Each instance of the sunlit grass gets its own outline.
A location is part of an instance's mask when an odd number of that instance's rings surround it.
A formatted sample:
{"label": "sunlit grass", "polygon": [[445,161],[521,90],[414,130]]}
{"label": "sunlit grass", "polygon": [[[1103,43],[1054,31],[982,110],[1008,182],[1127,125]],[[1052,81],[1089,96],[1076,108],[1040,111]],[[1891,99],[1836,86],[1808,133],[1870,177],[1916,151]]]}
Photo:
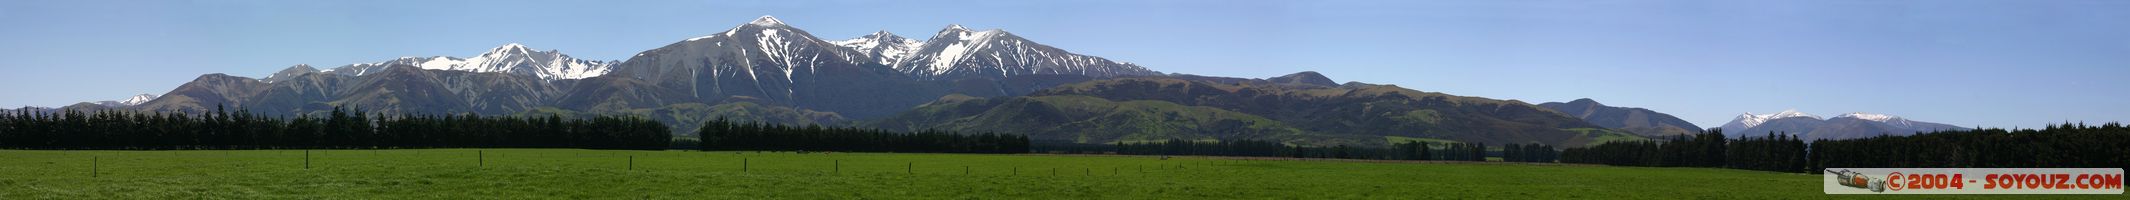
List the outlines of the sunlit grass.
{"label": "sunlit grass", "polygon": [[[279,198],[302,199],[339,198],[436,199],[599,199],[612,198],[819,199],[878,198],[901,199],[1373,199],[1588,199],[1807,199],[1832,198],[1819,192],[1820,176],[1720,169],[1618,167],[1538,164],[1297,160],[1239,160],[1226,158],[1119,156],[850,153],[814,154],[733,152],[572,150],[564,149],[439,149],[431,150],[310,150],[310,169],[304,169],[304,150],[192,151],[0,151],[0,199],[48,199]],[[2009,196],[1879,196],[1843,197],[1906,198],[2004,198]],[[2018,197],[2121,199],[2122,195],[2084,196],[2022,196]]]}

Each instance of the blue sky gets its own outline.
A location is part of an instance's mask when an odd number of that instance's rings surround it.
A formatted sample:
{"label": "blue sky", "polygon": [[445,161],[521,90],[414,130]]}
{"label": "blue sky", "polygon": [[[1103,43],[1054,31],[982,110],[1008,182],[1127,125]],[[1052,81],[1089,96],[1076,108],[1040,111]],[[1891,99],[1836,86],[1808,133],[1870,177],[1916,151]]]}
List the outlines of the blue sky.
{"label": "blue sky", "polygon": [[1071,1],[270,1],[163,1],[31,0],[0,2],[0,85],[0,106],[61,106],[75,102],[117,99],[140,93],[161,94],[204,73],[259,77],[297,63],[325,67],[411,56],[471,56],[505,43],[521,43],[537,49],[557,49],[583,59],[614,60],[684,39],[719,32],[765,14],[825,38],[841,40],[884,29],[911,38],[927,38],[950,23],[981,29],[1000,28],[1036,41],[1080,53],[1137,63],[1164,72],[1243,77],[1267,77],[1308,70],[1321,72],[1336,80],[1398,85],[1413,89],[1539,103],[1589,97],[1613,106],[1642,107],[1673,114],[1704,127],[1716,127],[1744,112],[1769,113],[1791,108],[1828,117],[1849,112],[1876,112],[1963,126],[2032,127],[2054,122],[2130,121],[2130,20],[2130,1]]}

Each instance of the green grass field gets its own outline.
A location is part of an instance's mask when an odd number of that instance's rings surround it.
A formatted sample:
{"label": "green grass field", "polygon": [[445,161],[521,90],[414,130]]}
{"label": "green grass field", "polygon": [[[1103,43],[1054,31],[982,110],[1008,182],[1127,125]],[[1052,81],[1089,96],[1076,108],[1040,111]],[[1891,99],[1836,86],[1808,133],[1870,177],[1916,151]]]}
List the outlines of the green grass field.
{"label": "green grass field", "polygon": [[1239,160],[1230,158],[1115,156],[846,153],[821,154],[537,149],[441,149],[433,150],[310,150],[310,169],[305,169],[303,150],[189,151],[0,151],[0,199],[159,199],[166,198],[253,199],[612,199],[1068,199],[1800,199],[1859,198],[1958,199],[2043,198],[2123,199],[2124,195],[2040,196],[1974,195],[1966,196],[1822,195],[1819,176],[1722,169],[1616,167],[1580,165],[1304,160]]}

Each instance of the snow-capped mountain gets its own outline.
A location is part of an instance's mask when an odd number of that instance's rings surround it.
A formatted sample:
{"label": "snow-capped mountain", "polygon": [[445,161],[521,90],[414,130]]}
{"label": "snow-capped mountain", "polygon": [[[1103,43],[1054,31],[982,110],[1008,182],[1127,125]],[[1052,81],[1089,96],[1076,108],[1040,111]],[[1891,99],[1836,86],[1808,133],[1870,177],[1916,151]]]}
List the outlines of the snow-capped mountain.
{"label": "snow-capped mountain", "polygon": [[375,72],[393,65],[412,65],[425,69],[504,73],[535,76],[545,80],[578,79],[593,77],[608,73],[613,62],[602,61],[582,60],[571,57],[556,50],[538,51],[517,43],[510,43],[470,58],[462,58],[445,56],[423,57],[404,57],[382,62],[355,64],[329,69],[322,72],[337,74],[358,76]]}
{"label": "snow-capped mountain", "polygon": [[1749,113],[1740,116],[1722,127],[1730,135],[1736,137],[1762,137],[1770,133],[1792,135],[1806,140],[1827,139],[1846,139],[1871,137],[1881,135],[1909,135],[1921,132],[1928,132],[1946,130],[1966,130],[1966,128],[1936,123],[1914,121],[1893,115],[1856,112],[1825,119],[1793,110],[1787,110],[1779,113],[1760,115]]}
{"label": "snow-capped mountain", "polygon": [[100,101],[94,103],[96,104],[108,107],[126,107],[139,105],[148,102],[157,98],[159,96],[152,94],[140,94],[125,98],[127,99]]}
{"label": "snow-capped mountain", "polygon": [[1744,130],[1758,126],[1771,120],[1790,118],[1809,118],[1815,120],[1822,120],[1817,116],[1797,111],[1794,109],[1784,110],[1784,111],[1772,114],[1756,114],[1747,112],[1737,117],[1731,122],[1720,127],[1726,130]]}
{"label": "snow-capped mountain", "polygon": [[1061,49],[1033,42],[1005,31],[996,29],[980,31],[973,31],[958,25],[950,25],[937,33],[912,55],[891,65],[897,70],[921,79],[932,80],[952,80],[966,78],[1000,78],[1017,75],[1038,74],[1074,74],[1101,77],[1129,75],[1158,75],[1159,73],[1130,63],[1114,61],[1099,57],[1074,54]]}
{"label": "snow-capped mountain", "polygon": [[771,16],[763,16],[750,22],[717,34],[692,38],[638,54],[617,66],[617,74],[653,82],[666,82],[680,80],[693,85],[686,89],[692,98],[720,98],[730,94],[741,94],[772,99],[789,99],[797,95],[796,85],[800,85],[825,73],[868,70],[859,65],[873,62],[855,50],[823,41],[799,29],[790,26]]}
{"label": "snow-capped mountain", "polygon": [[139,105],[146,102],[153,100],[159,96],[152,94],[139,94],[134,96],[133,96],[119,102],[121,104],[130,106],[133,105]]}
{"label": "snow-capped mountain", "polygon": [[1898,116],[1883,114],[1856,112],[1836,116],[1835,118],[1851,118],[1885,123],[1905,128],[1914,127],[1915,122],[1907,120]]}
{"label": "snow-capped mountain", "polygon": [[885,66],[857,50],[822,40],[801,29],[793,27],[772,16],[764,16],[720,33],[687,39],[639,53],[615,66],[612,75],[585,80],[557,102],[560,107],[578,109],[629,108],[687,103],[711,103],[742,100],[795,108],[838,112],[846,116],[884,115],[944,95]]}
{"label": "snow-capped mountain", "polygon": [[908,56],[924,44],[922,41],[902,37],[883,30],[877,32],[856,38],[829,42],[836,45],[846,47],[863,53],[868,57],[874,58],[874,61],[883,65],[892,64]]}
{"label": "snow-capped mountain", "polygon": [[1835,121],[1845,119],[1854,119],[1879,123],[1891,128],[1905,130],[1921,131],[1952,130],[1966,130],[1967,128],[1937,123],[1913,121],[1902,117],[1892,115],[1857,112],[1838,116],[1828,121]]}

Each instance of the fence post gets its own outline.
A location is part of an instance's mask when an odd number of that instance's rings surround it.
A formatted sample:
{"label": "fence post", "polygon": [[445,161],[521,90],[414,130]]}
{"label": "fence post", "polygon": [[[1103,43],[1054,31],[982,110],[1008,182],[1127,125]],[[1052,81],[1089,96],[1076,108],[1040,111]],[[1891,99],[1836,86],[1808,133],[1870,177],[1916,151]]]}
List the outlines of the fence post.
{"label": "fence post", "polygon": [[632,155],[628,157],[628,168],[629,170],[633,170],[633,155]]}
{"label": "fence post", "polygon": [[835,174],[840,174],[840,160],[834,160],[834,169]]}
{"label": "fence post", "polygon": [[92,155],[92,178],[97,177],[99,173],[98,170],[100,163],[100,158],[98,157],[93,157]]}
{"label": "fence post", "polygon": [[485,165],[485,158],[484,151],[477,150],[477,168],[480,167],[484,167]]}
{"label": "fence post", "polygon": [[304,169],[309,169],[311,168],[310,155],[310,151],[305,149],[304,153],[305,157],[304,158]]}
{"label": "fence post", "polygon": [[906,164],[906,174],[913,174],[913,170],[914,162],[910,162]]}
{"label": "fence post", "polygon": [[748,158],[743,158],[743,172],[747,172],[749,163]]}

